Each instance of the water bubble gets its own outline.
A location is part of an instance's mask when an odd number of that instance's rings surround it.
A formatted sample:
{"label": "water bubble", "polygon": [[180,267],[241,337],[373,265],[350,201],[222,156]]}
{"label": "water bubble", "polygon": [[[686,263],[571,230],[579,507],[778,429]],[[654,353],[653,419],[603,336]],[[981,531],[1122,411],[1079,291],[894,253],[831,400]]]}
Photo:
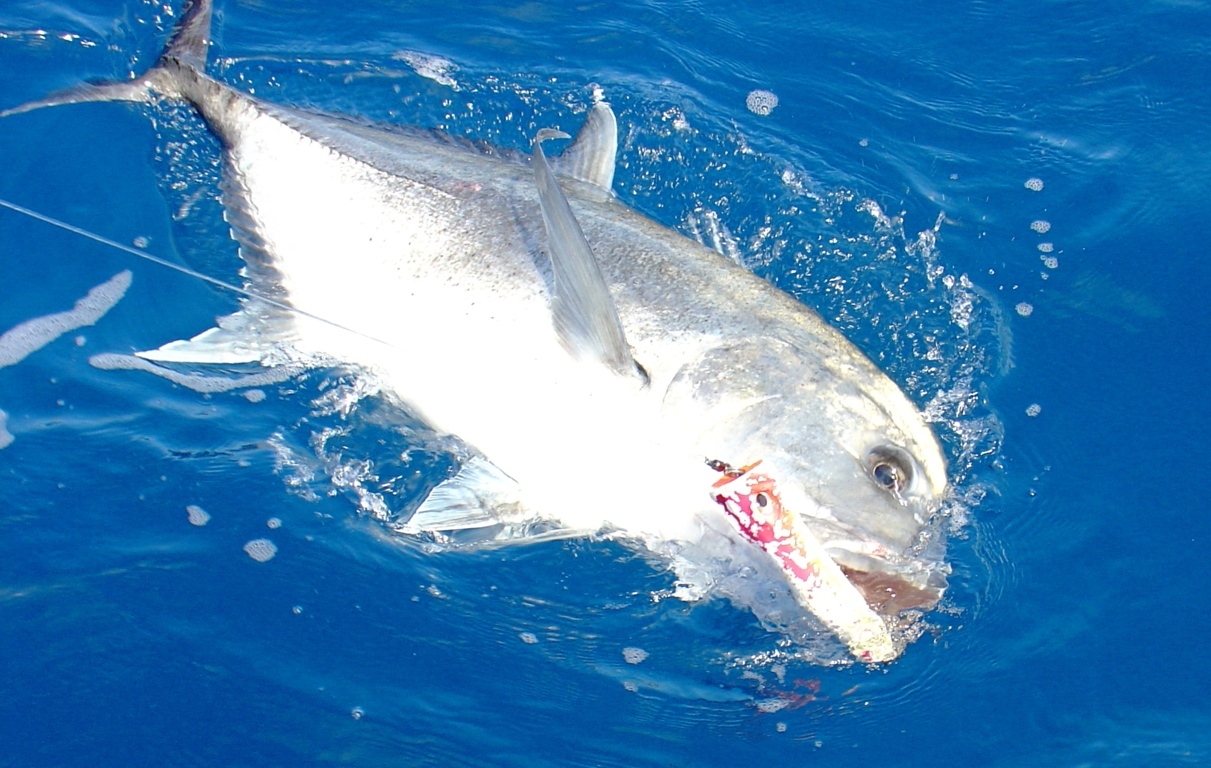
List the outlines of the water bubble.
{"label": "water bubble", "polygon": [[634,693],[638,692],[639,688],[638,684],[632,681],[624,681],[623,684],[624,689],[630,692]]}
{"label": "water bubble", "polygon": [[1051,224],[1044,220],[1035,220],[1030,224],[1030,228],[1037,233],[1042,234],[1047,232],[1051,229]]}
{"label": "water bubble", "polygon": [[1045,266],[1050,269],[1054,269],[1058,267],[1058,258],[1051,256],[1047,256],[1042,258],[1042,260]]}
{"label": "water bubble", "polygon": [[1025,410],[1026,415],[1033,418],[1038,416],[1041,412],[1041,405],[1035,403],[1028,406]]}
{"label": "water bubble", "polygon": [[256,403],[264,401],[266,397],[266,395],[264,391],[260,389],[249,389],[242,394],[249,402]]}
{"label": "water bubble", "polygon": [[1043,253],[1049,253],[1053,252],[1054,248],[1054,244],[1050,242],[1042,242],[1037,245],[1038,250]]}
{"label": "water bubble", "polygon": [[143,249],[147,248],[150,241],[148,237],[142,236],[138,236],[133,239],[133,245],[138,248]]}
{"label": "water bubble", "polygon": [[207,524],[211,518],[210,514],[199,506],[195,505],[188,505],[186,508],[189,524],[196,526],[203,526]]}
{"label": "water bubble", "polygon": [[785,733],[787,729],[786,723],[782,722],[778,722],[775,724],[775,728],[778,733]]}
{"label": "water bubble", "polygon": [[781,698],[770,698],[757,701],[756,706],[759,712],[766,713],[771,713],[779,711],[787,707],[790,703],[787,699]]}
{"label": "water bubble", "polygon": [[637,647],[627,647],[622,650],[622,654],[625,660],[629,664],[638,664],[644,661],[650,654],[646,651]]}
{"label": "water bubble", "polygon": [[265,562],[273,558],[277,552],[277,547],[270,540],[261,538],[249,541],[244,546],[244,551],[254,560],[258,562]]}
{"label": "water bubble", "polygon": [[535,644],[539,642],[537,636],[530,632],[521,632],[518,636],[524,643],[529,644]]}
{"label": "water bubble", "polygon": [[273,529],[277,529],[281,527],[282,521],[278,518],[274,517],[267,520],[266,524],[268,528]]}
{"label": "water bubble", "polygon": [[292,606],[292,611],[295,615],[299,615],[303,612],[303,608],[299,605]]}
{"label": "water bubble", "polygon": [[683,112],[675,106],[662,113],[662,119],[671,122],[674,129],[680,132],[690,131],[691,127]]}
{"label": "water bubble", "polygon": [[754,113],[762,116],[769,115],[779,102],[778,97],[770,91],[758,89],[749,93],[746,98],[746,105],[749,110]]}
{"label": "water bubble", "polygon": [[363,708],[359,706],[355,706],[351,711],[351,715],[355,720],[359,720],[363,717],[365,713]]}
{"label": "water bubble", "polygon": [[1036,177],[1032,177],[1026,181],[1024,185],[1026,189],[1037,192],[1042,190],[1044,187],[1044,182],[1040,179]]}
{"label": "water bubble", "polygon": [[86,344],[86,337],[82,335],[75,336],[75,342],[76,346],[81,347]]}
{"label": "water bubble", "polygon": [[1023,317],[1027,317],[1031,315],[1034,309],[1032,305],[1026,302],[1019,302],[1015,308],[1018,314]]}

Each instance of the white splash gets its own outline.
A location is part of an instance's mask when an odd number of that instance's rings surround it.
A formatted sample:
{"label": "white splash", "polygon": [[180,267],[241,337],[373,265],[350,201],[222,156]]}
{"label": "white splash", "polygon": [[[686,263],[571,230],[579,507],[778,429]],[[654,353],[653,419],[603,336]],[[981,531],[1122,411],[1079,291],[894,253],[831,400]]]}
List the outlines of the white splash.
{"label": "white splash", "polygon": [[777,698],[769,698],[756,701],[756,707],[759,712],[764,713],[772,713],[777,712],[787,707],[790,703],[787,699]]}
{"label": "white splash", "polygon": [[404,50],[394,54],[392,58],[405,62],[419,75],[432,80],[440,84],[457,90],[457,83],[449,74],[458,70],[458,66],[449,60],[439,56],[412,51]]}
{"label": "white splash", "polygon": [[86,296],[77,301],[71,310],[38,317],[19,324],[0,336],[0,368],[14,365],[63,335],[79,328],[94,325],[122,298],[131,284],[132,273],[126,269],[107,281],[91,289]]}
{"label": "white splash", "polygon": [[0,450],[13,443],[14,437],[6,428],[7,416],[6,412],[0,409]]}
{"label": "white splash", "polygon": [[243,549],[247,553],[249,557],[258,562],[266,562],[274,557],[277,552],[277,547],[273,542],[267,539],[262,538],[249,541],[245,544]]}
{"label": "white splash", "polygon": [[[124,295],[131,283],[132,273],[128,270],[124,270],[105,282],[91,289],[84,297],[77,301],[71,310],[42,316],[18,324],[0,336],[0,368],[15,365],[63,335],[83,327],[95,325]],[[0,409],[0,450],[14,442],[14,436],[6,430],[7,414]],[[77,337],[77,346],[81,346],[83,337]]]}
{"label": "white splash", "polygon": [[639,664],[649,657],[649,653],[642,648],[634,647],[627,647],[622,650],[622,654],[626,663],[635,665]]}
{"label": "white splash", "polygon": [[777,95],[767,90],[758,89],[749,93],[746,98],[746,107],[752,112],[759,115],[766,116],[770,114],[779,102]]}
{"label": "white splash", "polygon": [[186,508],[189,524],[196,526],[204,526],[210,521],[211,517],[209,513],[199,506],[195,505],[188,505]]}
{"label": "white splash", "polygon": [[282,382],[302,371],[302,367],[297,365],[284,365],[261,372],[234,377],[214,376],[181,373],[155,364],[138,357],[111,353],[94,355],[89,360],[90,365],[101,370],[138,370],[148,372],[200,393],[215,393],[250,387],[259,387]]}
{"label": "white splash", "polygon": [[738,241],[716,211],[699,206],[685,216],[685,221],[692,237],[704,246],[712,249],[739,265],[744,267],[743,255]]}

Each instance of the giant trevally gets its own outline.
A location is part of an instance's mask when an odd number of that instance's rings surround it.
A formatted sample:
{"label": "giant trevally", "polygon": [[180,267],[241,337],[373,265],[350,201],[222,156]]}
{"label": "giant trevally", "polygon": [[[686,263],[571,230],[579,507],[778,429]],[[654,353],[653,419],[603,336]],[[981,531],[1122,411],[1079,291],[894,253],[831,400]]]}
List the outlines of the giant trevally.
{"label": "giant trevally", "polygon": [[271,104],[206,75],[211,1],[193,0],[154,67],[132,81],[79,87],[6,112],[87,101],[184,102],[193,106],[223,146],[225,215],[239,244],[252,297],[212,330],[139,354],[146,359],[179,363],[340,363],[355,366],[434,430],[459,437],[471,451],[458,472],[433,490],[411,517],[406,530],[430,536],[477,534],[482,541],[523,541],[552,536],[607,535],[668,557],[679,576],[690,579],[706,557],[766,577],[776,575],[804,609],[837,635],[857,660],[885,663],[904,650],[900,612],[936,605],[950,572],[929,532],[948,486],[945,458],[930,427],[903,392],[850,342],[804,305],[726,258],[624,206],[611,193],[617,142],[616,118],[606,102],[596,101],[574,142],[551,162],[540,145],[565,134],[541,130],[527,154],[441,140],[429,131],[386,127]]}

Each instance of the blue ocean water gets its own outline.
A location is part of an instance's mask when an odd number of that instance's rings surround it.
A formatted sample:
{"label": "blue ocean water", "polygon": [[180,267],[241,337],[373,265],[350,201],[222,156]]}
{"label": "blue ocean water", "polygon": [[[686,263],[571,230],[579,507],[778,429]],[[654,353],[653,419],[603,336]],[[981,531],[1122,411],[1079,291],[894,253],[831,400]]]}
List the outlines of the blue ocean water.
{"label": "blue ocean water", "polygon": [[[622,142],[616,192],[646,214],[737,257],[823,314],[888,371],[933,420],[952,466],[951,591],[903,658],[883,668],[818,665],[721,599],[691,605],[669,597],[673,575],[618,542],[581,540],[481,551],[431,552],[392,529],[451,466],[445,442],[373,396],[350,370],[310,370],[274,384],[207,394],[138,371],[102,370],[88,360],[194,335],[237,306],[236,297],[90,241],[0,210],[0,330],[69,307],[92,287],[129,268],[133,286],[105,317],[0,371],[0,404],[12,442],[0,451],[0,765],[711,765],[796,760],[822,765],[1194,765],[1211,761],[1208,637],[1205,475],[1208,259],[1198,224],[1211,192],[1211,10],[1205,2],[830,5],[794,3],[325,3],[219,2],[211,72],[275,102],[431,127],[523,149],[538,126],[577,127],[596,83],[619,112]],[[217,204],[218,148],[186,111],[96,103],[0,119],[0,196],[228,280],[240,266]],[[124,78],[155,61],[178,8],[149,2],[13,2],[0,9],[0,109],[88,79]],[[746,95],[760,88],[779,97],[768,116],[746,109]],[[274,541],[276,557],[257,563],[242,548],[260,537]],[[186,506],[205,508],[209,523],[190,526]]]}

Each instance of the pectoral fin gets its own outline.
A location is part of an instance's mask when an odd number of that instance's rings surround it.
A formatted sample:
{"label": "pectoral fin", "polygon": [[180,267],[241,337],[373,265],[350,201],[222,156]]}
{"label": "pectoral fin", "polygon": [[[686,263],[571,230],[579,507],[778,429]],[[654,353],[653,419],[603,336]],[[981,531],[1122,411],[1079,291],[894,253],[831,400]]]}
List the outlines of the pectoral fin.
{"label": "pectoral fin", "polygon": [[405,525],[404,530],[409,533],[428,532],[448,532],[488,527],[521,517],[524,511],[519,486],[514,480],[485,458],[476,456],[464,463],[458,473],[435,487]]}
{"label": "pectoral fin", "polygon": [[548,237],[548,245],[554,279],[553,311],[555,328],[566,348],[576,357],[600,362],[614,372],[626,376],[635,376],[646,382],[646,373],[633,359],[608,286],[586,238],[553,174],[541,149],[541,142],[551,138],[568,138],[567,134],[551,129],[539,130],[535,139],[532,160],[538,188],[542,214]]}
{"label": "pectoral fin", "polygon": [[278,346],[294,341],[294,325],[288,312],[256,299],[246,300],[240,311],[218,319],[216,327],[207,330],[190,339],[173,341],[156,349],[135,353],[138,357],[156,362],[213,364],[235,364],[265,361]]}

